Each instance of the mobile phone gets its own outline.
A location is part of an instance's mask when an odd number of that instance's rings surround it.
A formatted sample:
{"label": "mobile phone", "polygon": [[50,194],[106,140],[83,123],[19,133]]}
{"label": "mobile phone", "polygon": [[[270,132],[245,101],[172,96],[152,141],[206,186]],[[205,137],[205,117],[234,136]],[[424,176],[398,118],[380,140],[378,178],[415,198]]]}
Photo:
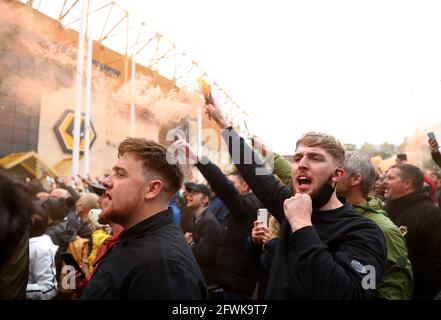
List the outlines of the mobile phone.
{"label": "mobile phone", "polygon": [[82,279],[86,277],[85,273],[84,272],[75,259],[71,253],[65,252],[60,254],[62,259],[65,263],[67,265],[73,266],[77,272],[78,271],[80,274],[80,278]]}
{"label": "mobile phone", "polygon": [[258,209],[257,214],[257,219],[258,221],[262,221],[262,225],[265,227],[268,227],[268,210],[265,208],[260,208],[262,209]]}
{"label": "mobile phone", "polygon": [[436,140],[435,134],[432,132],[428,132],[427,134],[429,138],[429,139]]}

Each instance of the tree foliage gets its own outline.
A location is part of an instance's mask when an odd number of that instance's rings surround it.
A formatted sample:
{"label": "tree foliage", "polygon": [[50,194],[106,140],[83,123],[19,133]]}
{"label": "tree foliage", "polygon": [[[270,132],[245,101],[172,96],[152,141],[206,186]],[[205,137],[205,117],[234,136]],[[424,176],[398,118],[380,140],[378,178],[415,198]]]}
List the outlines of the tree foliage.
{"label": "tree foliage", "polygon": [[367,154],[371,157],[379,156],[383,159],[386,159],[399,153],[402,153],[405,145],[405,140],[401,145],[397,145],[386,142],[379,145],[373,144],[366,142],[359,148],[355,145],[350,144],[346,145],[346,151],[361,151]]}

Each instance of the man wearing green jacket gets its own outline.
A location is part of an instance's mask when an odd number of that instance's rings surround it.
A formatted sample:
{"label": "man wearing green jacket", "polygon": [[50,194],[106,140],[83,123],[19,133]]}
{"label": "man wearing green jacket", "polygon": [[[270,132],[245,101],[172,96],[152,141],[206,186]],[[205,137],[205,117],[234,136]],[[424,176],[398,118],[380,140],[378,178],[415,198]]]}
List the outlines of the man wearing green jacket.
{"label": "man wearing green jacket", "polygon": [[377,298],[381,299],[396,300],[406,300],[411,299],[413,291],[413,275],[412,268],[408,253],[406,241],[397,226],[385,215],[385,211],[381,209],[380,203],[378,199],[368,197],[368,194],[375,180],[375,168],[367,154],[361,152],[354,151],[350,152],[346,152],[344,168],[346,175],[344,179],[337,184],[337,194],[341,196],[345,196],[348,202],[352,204],[360,214],[373,221],[379,226],[383,233],[387,244],[387,262],[383,278],[379,285],[377,292]]}
{"label": "man wearing green jacket", "polygon": [[[337,184],[337,195],[346,197],[346,200],[353,205],[358,212],[365,217],[373,221],[379,226],[383,233],[387,244],[387,263],[384,275],[377,291],[377,298],[391,300],[408,300],[412,298],[413,288],[413,273],[406,242],[400,231],[394,223],[387,217],[385,212],[381,207],[380,201],[375,198],[369,198],[368,194],[375,180],[375,168],[371,162],[368,155],[363,153],[362,152],[346,152],[344,169],[346,174],[345,178]],[[273,152],[274,172],[282,182],[291,187],[290,173],[291,163],[285,158]],[[267,156],[268,148],[256,140],[253,140],[261,151],[263,156]]]}

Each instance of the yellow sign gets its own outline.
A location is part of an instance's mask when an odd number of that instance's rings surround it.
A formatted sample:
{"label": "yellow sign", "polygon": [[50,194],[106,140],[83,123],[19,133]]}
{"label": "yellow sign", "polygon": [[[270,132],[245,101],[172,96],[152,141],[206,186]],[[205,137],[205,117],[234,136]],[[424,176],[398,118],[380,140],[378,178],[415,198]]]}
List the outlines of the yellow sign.
{"label": "yellow sign", "polygon": [[[55,133],[64,153],[71,154],[73,149],[73,143],[74,111],[66,111],[64,115],[60,118],[54,128]],[[85,130],[85,115],[83,114],[81,115],[80,136],[80,153],[82,154],[84,152],[85,138],[84,140]],[[90,122],[89,138],[90,140],[90,148],[94,142],[96,138],[96,133],[93,126],[92,122]]]}

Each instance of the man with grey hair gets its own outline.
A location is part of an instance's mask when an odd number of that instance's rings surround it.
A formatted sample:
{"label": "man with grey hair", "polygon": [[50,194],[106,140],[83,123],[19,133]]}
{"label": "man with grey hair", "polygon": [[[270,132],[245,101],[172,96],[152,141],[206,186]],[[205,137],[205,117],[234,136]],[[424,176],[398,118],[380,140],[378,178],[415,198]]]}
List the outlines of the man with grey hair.
{"label": "man with grey hair", "polygon": [[375,181],[375,168],[368,155],[362,152],[354,151],[350,152],[346,152],[344,165],[345,175],[344,179],[338,182],[337,187],[337,192],[339,196],[344,196],[348,202],[354,206],[357,211],[363,216],[375,222],[381,229],[385,238],[387,247],[387,262],[383,278],[379,285],[377,292],[377,298],[381,299],[398,300],[411,299],[413,288],[413,274],[405,240],[397,226],[386,216],[384,211],[381,209],[379,200],[375,198],[369,198],[368,194],[372,187]]}

